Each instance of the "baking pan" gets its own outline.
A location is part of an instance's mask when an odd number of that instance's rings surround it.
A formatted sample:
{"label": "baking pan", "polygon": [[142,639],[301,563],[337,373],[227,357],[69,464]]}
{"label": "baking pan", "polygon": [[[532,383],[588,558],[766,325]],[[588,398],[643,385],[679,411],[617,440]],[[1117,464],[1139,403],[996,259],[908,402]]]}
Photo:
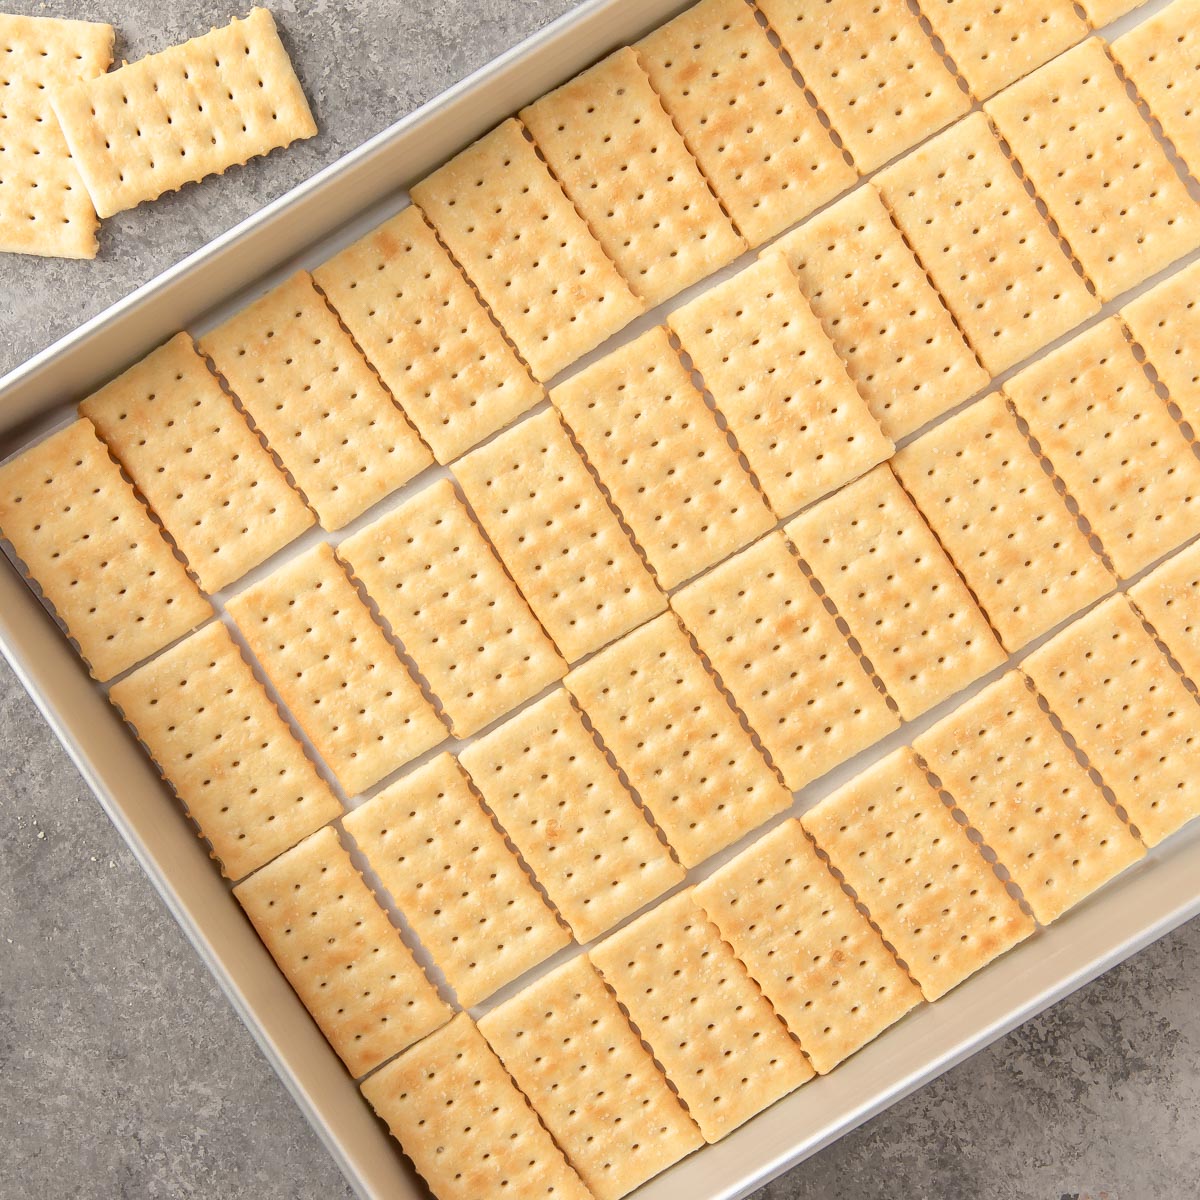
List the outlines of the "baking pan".
{"label": "baking pan", "polygon": [[[591,0],[220,237],[0,380],[0,459],[68,415],[70,405],[183,327],[196,332],[213,324],[218,312],[282,279],[298,266],[312,267],[404,205],[405,188],[503,118],[615,48],[631,41],[688,6],[679,0]],[[262,946],[189,823],[51,618],[6,557],[0,554],[0,649],[358,1195],[375,1200],[428,1195]],[[922,1006],[827,1076],[804,1086],[722,1141],[691,1156],[638,1191],[641,1200],[732,1200],[755,1189],[1200,911],[1200,822],[1160,845],[1110,885],[934,1004]],[[963,701],[962,694],[839,769],[802,797],[804,807]]]}

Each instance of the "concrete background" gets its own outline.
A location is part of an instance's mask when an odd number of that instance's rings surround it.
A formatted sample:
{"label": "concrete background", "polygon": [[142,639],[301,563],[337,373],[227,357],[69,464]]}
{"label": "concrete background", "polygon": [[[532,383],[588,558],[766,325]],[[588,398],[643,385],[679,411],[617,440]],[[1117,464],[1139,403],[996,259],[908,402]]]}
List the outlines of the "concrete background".
{"label": "concrete background", "polygon": [[[350,1193],[7,667],[0,667],[0,1198],[82,1197],[338,1198]],[[1200,1151],[1200,923],[1194,921],[758,1193],[761,1199],[914,1197],[1126,1200],[1196,1196]],[[571,6],[568,0],[319,0],[272,4],[323,131],[318,138],[104,223],[101,258],[92,264],[0,257],[0,374]],[[18,12],[110,20],[118,28],[118,57],[137,58],[224,22],[232,12],[190,0],[32,5],[18,0]]]}

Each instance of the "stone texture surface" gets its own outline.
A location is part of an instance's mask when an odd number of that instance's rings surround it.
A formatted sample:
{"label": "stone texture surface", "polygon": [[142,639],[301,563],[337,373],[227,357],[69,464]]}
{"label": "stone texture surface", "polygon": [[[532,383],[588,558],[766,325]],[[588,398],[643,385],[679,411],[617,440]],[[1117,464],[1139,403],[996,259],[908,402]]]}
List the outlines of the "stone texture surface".
{"label": "stone texture surface", "polygon": [[[334,1167],[7,667],[0,664],[0,1057],[0,1198],[277,1198],[350,1196]],[[763,1190],[759,1200],[895,1196],[1137,1200],[1194,1196],[1200,1159],[1200,922],[1192,922]],[[90,264],[5,257],[0,262],[0,371],[6,370],[570,6],[568,0],[321,0],[273,5],[322,127],[321,137],[105,223],[100,260]],[[107,9],[70,0],[46,8],[17,3],[17,10],[111,19],[118,27],[118,54],[132,59],[202,31],[233,13],[189,0],[129,0]]]}

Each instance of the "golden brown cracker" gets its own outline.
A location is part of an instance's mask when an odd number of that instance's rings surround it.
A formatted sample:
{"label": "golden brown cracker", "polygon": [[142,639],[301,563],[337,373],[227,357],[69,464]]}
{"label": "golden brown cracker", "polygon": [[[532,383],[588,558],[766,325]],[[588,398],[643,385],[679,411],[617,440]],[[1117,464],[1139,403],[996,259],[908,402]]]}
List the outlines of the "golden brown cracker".
{"label": "golden brown cracker", "polygon": [[1195,542],[1172,556],[1131,587],[1128,594],[1188,677],[1195,683],[1200,679],[1200,542]]}

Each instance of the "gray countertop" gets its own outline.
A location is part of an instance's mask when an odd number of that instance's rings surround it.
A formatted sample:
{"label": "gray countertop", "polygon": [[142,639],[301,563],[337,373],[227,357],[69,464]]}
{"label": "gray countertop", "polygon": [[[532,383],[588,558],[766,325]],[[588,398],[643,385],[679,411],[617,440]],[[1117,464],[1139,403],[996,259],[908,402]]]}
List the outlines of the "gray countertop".
{"label": "gray countertop", "polygon": [[[335,1168],[7,667],[0,665],[0,1197],[262,1198],[350,1196]],[[759,1199],[925,1197],[1124,1200],[1196,1196],[1200,1150],[1200,922],[1193,921],[764,1189]],[[319,0],[309,3],[272,4],[322,127],[318,138],[104,223],[96,263],[0,257],[0,374],[571,6],[568,0]],[[17,0],[17,11],[113,21],[118,30],[118,56],[133,59],[223,23],[233,12],[191,0],[33,5]]]}

